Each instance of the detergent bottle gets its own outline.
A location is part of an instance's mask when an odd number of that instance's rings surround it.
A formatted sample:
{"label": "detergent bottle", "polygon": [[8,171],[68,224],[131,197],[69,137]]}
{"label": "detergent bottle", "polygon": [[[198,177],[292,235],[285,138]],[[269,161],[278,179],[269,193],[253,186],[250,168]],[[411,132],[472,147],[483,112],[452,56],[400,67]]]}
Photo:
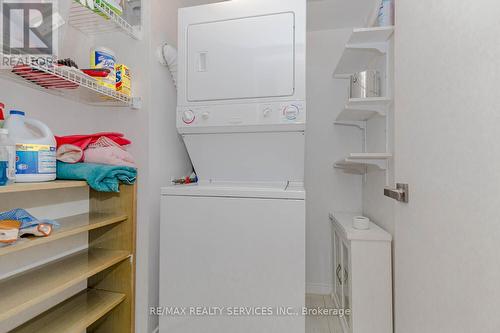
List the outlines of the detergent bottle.
{"label": "detergent bottle", "polygon": [[51,181],[56,179],[56,141],[54,136],[48,126],[38,120],[27,118],[24,112],[16,110],[11,110],[10,115],[5,123],[4,127],[8,129],[9,137],[16,145],[16,174],[15,178],[16,182],[38,182]]}
{"label": "detergent bottle", "polygon": [[8,137],[8,130],[4,128],[0,128],[0,187],[15,182],[15,162],[16,158],[15,145]]}

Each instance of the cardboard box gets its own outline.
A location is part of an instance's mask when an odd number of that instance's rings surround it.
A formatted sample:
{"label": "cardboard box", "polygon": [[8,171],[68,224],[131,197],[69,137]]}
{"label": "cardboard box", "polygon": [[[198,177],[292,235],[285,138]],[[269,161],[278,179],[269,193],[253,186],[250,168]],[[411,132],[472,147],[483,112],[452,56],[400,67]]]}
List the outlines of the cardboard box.
{"label": "cardboard box", "polygon": [[115,65],[116,77],[116,91],[118,91],[128,96],[131,96],[131,77],[129,68],[126,65],[122,64],[117,64]]}

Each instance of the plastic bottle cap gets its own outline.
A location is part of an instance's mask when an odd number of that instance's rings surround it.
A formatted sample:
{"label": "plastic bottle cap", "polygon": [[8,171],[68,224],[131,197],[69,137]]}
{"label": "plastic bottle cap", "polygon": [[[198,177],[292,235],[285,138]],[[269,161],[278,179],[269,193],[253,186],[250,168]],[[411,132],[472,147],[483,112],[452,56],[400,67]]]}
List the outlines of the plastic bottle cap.
{"label": "plastic bottle cap", "polygon": [[10,110],[10,115],[20,115],[25,116],[25,112],[17,110]]}
{"label": "plastic bottle cap", "polygon": [[8,135],[9,132],[8,129],[2,128],[0,128],[0,134],[3,134]]}

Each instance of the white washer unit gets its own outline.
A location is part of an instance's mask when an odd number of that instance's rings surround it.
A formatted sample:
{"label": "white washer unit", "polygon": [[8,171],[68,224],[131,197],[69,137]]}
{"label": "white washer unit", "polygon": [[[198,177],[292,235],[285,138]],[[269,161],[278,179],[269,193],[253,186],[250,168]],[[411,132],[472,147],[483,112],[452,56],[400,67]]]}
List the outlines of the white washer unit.
{"label": "white washer unit", "polygon": [[[279,311],[301,311],[305,297],[305,217],[304,192],[302,186],[294,187],[284,184],[235,184],[226,184],[194,185],[164,188],[162,192],[162,208],[160,272],[160,302],[161,306],[186,309],[186,314],[177,316],[165,315],[160,317],[160,333],[256,333],[305,333],[305,318],[300,315],[278,315]],[[193,307],[199,307],[199,311],[212,311],[211,315],[191,314]]]}
{"label": "white washer unit", "polygon": [[[305,299],[305,248],[304,133],[306,117],[305,96],[306,16],[306,0],[233,0],[204,6],[184,8],[179,11],[179,61],[177,127],[184,140],[199,180],[197,185],[173,186],[162,189],[161,253],[160,258],[160,305],[167,307],[200,307],[211,308],[226,307],[226,313],[206,316],[189,315],[177,316],[168,315],[160,317],[160,333],[255,333],[305,333],[304,317],[297,315],[276,315],[276,311],[302,310]],[[227,313],[228,307],[241,307],[250,311],[259,311],[262,307],[272,308],[274,315],[267,316],[256,313],[237,316]]]}

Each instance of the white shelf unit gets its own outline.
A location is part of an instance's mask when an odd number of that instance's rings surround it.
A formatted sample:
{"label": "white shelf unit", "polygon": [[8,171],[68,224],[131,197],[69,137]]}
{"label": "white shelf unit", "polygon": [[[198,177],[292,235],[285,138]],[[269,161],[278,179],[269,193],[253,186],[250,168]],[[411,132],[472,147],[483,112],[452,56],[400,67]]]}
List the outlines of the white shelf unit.
{"label": "white shelf unit", "polygon": [[334,78],[349,78],[351,74],[368,69],[375,59],[387,53],[388,49],[387,42],[394,32],[394,26],[388,27],[360,28],[354,29],[349,40],[346,45],[344,52],[334,72]]}
{"label": "white shelf unit", "polygon": [[[99,106],[130,107],[136,109],[141,107],[141,97],[132,97],[110,88],[100,85],[96,79],[87,75],[76,68],[72,68],[65,66],[56,66],[48,65],[35,64],[22,68],[20,72],[25,69],[33,69],[39,72],[34,74],[25,75],[26,78],[31,75],[31,79],[25,78],[6,69],[1,71],[1,77],[13,81],[23,84],[36,89],[73,100],[82,103]],[[44,87],[55,83],[57,82],[59,88],[52,87],[48,88]],[[61,82],[66,84],[67,88],[61,88]]]}
{"label": "white shelf unit", "polygon": [[370,119],[375,116],[380,116],[385,117],[387,113],[387,109],[392,103],[392,99],[385,97],[375,97],[373,98],[361,98],[349,99],[341,113],[338,116],[336,120],[339,121],[366,121]]}
{"label": "white shelf unit", "polygon": [[[135,39],[140,40],[142,36],[140,27],[136,27],[131,25],[124,19],[99,0],[94,0],[94,6],[98,13],[73,0],[69,0],[72,1],[69,17],[69,24],[88,35],[93,35],[116,31],[121,31]],[[105,17],[101,16],[101,12]]]}
{"label": "white shelf unit", "polygon": [[343,170],[349,173],[358,174],[362,175],[366,173],[369,166],[373,166],[378,168],[380,170],[387,170],[389,160],[394,156],[390,153],[351,153],[345,158],[336,162],[334,165],[334,168]]}
{"label": "white shelf unit", "polygon": [[337,308],[350,309],[351,315],[340,317],[341,333],[387,333],[393,331],[392,308],[392,269],[391,248],[392,236],[374,223],[370,222],[368,230],[357,230],[352,227],[352,217],[362,215],[357,213],[346,213],[336,212],[329,216],[332,223],[332,265],[333,287],[332,298]]}
{"label": "white shelf unit", "polygon": [[[351,174],[364,175],[368,172],[368,167],[375,167],[379,170],[386,171],[386,181],[389,181],[387,172],[392,155],[389,151],[389,120],[388,113],[393,102],[391,95],[391,80],[389,52],[390,51],[389,42],[394,33],[394,26],[387,27],[359,28],[353,29],[340,60],[334,71],[334,78],[341,79],[349,79],[354,73],[366,70],[385,66],[385,97],[353,98],[348,99],[343,109],[337,117],[334,123],[335,125],[350,126],[356,127],[363,131],[363,153],[352,154],[334,164],[335,168]],[[366,140],[367,122],[376,116],[385,117],[386,125],[386,145],[385,152],[377,153],[366,153],[367,142]]]}

